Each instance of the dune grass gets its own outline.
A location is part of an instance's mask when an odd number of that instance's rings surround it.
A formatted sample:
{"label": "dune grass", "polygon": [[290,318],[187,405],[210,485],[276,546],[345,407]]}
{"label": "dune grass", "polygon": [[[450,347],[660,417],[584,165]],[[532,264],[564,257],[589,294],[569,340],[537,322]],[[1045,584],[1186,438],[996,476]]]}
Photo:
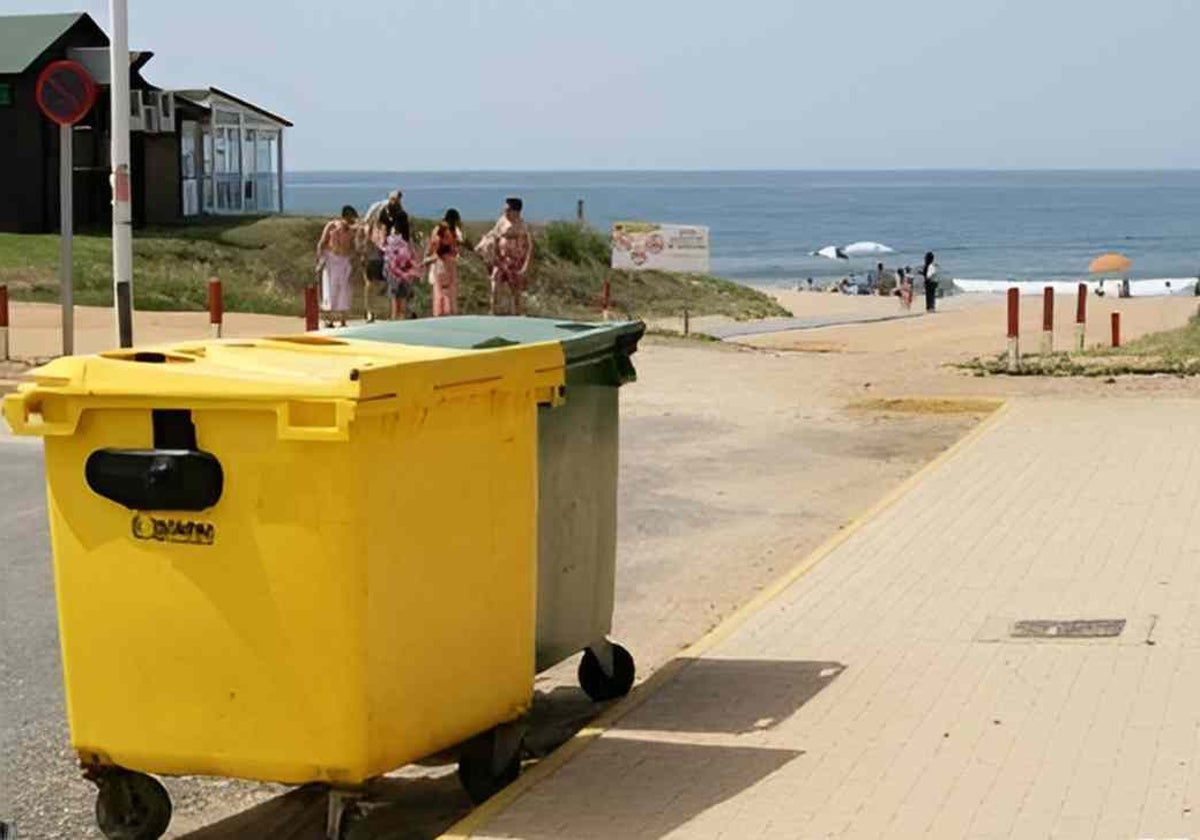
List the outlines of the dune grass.
{"label": "dune grass", "polygon": [[[139,230],[134,234],[134,285],[136,308],[143,310],[200,310],[206,307],[206,280],[214,276],[222,279],[225,308],[230,311],[302,315],[304,285],[314,282],[314,250],[324,219],[299,216],[270,216],[257,218],[212,218],[185,226]],[[611,279],[610,309],[618,316],[651,318],[677,315],[686,308],[694,315],[718,314],[743,319],[789,314],[774,299],[748,287],[710,276],[613,271],[608,266],[608,240],[601,232],[565,221],[538,227],[528,300],[529,314],[553,317],[592,318],[599,316],[602,284],[606,276]],[[0,284],[7,284],[14,300],[58,301],[58,236],[0,234]],[[75,301],[82,306],[112,304],[110,239],[107,230],[77,234],[74,244]],[[487,267],[467,249],[460,260],[460,305],[465,313],[486,312],[488,300]],[[476,242],[489,226],[484,223],[466,224],[468,243]],[[417,310],[428,312],[428,289],[423,285],[418,289]],[[371,308],[382,315],[388,305],[382,294],[374,293]],[[362,312],[362,282],[355,282],[355,311]],[[427,234],[433,222],[414,219],[414,229]]]}

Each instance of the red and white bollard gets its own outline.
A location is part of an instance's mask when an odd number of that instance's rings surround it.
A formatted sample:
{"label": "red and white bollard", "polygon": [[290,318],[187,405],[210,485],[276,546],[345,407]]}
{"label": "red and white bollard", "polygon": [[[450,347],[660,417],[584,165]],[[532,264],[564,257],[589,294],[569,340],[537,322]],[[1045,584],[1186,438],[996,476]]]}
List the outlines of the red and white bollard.
{"label": "red and white bollard", "polygon": [[1054,311],[1055,293],[1053,287],[1045,286],[1043,296],[1043,326],[1041,351],[1043,355],[1052,355],[1053,349]]}
{"label": "red and white bollard", "polygon": [[1120,312],[1113,312],[1111,315],[1111,346],[1114,348],[1119,348],[1121,344]]}
{"label": "red and white bollard", "polygon": [[1085,347],[1086,317],[1087,307],[1088,288],[1086,283],[1078,283],[1076,318],[1076,348],[1077,352],[1082,352]]}
{"label": "red and white bollard", "polygon": [[318,290],[316,284],[311,284],[306,286],[304,290],[305,302],[305,330],[310,332],[319,330],[319,311]]}
{"label": "red and white bollard", "polygon": [[1019,305],[1020,293],[1018,288],[1012,286],[1007,293],[1007,308],[1008,366],[1009,373],[1014,373],[1019,370],[1020,362],[1019,339]]}
{"label": "red and white bollard", "polygon": [[0,285],[0,360],[9,361],[9,319],[8,290],[6,285]]}
{"label": "red and white bollard", "polygon": [[212,338],[221,338],[223,325],[223,297],[221,280],[211,277],[208,281],[208,307]]}

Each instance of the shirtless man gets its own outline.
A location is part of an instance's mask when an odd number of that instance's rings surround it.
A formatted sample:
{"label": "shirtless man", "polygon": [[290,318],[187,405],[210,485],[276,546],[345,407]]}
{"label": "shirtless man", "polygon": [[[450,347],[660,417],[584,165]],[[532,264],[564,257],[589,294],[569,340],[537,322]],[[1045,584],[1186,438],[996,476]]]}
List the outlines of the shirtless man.
{"label": "shirtless man", "polygon": [[506,290],[510,298],[512,314],[523,315],[524,311],[522,294],[524,289],[525,279],[533,254],[533,238],[528,226],[521,217],[523,202],[519,197],[506,198],[506,205],[502,216],[476,249],[491,266],[490,313],[497,314],[498,297],[501,290]]}
{"label": "shirtless man", "polygon": [[347,316],[351,306],[351,279],[355,242],[354,226],[357,220],[357,211],[351,206],[347,205],[342,208],[341,215],[326,224],[317,245],[317,267],[321,272],[321,308],[326,314],[325,327],[333,327],[335,318],[339,320],[342,327],[347,326]]}

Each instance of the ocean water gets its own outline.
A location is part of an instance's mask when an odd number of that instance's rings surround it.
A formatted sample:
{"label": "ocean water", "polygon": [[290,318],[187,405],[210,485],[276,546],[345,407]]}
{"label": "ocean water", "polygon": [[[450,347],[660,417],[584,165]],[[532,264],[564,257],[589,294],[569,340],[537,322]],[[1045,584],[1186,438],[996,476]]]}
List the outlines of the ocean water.
{"label": "ocean water", "polygon": [[399,187],[409,212],[434,217],[453,205],[468,219],[495,218],[506,195],[522,195],[527,218],[538,221],[575,218],[576,200],[583,199],[588,222],[605,230],[615,220],[637,220],[708,225],[711,230],[712,273],[745,282],[791,285],[812,276],[816,282],[868,270],[877,260],[828,261],[808,254],[825,245],[873,239],[897,250],[885,264],[918,266],[925,251],[934,250],[945,273],[953,277],[1001,280],[1073,279],[1083,276],[1092,257],[1107,250],[1122,252],[1134,261],[1131,278],[1195,277],[1200,273],[1200,171],[779,171],[673,172],[290,172],[285,190],[286,209],[294,213],[334,214],[345,203],[362,209]]}

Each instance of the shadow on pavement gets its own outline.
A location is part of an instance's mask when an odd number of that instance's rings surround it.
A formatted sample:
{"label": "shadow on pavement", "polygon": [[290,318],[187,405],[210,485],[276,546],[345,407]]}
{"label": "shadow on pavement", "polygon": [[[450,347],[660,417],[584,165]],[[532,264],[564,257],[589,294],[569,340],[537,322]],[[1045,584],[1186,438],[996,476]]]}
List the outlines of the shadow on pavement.
{"label": "shadow on pavement", "polygon": [[517,808],[505,811],[485,828],[488,837],[518,837],[524,840],[613,840],[617,838],[658,838],[668,834],[744,790],[757,784],[804,753],[793,750],[659,742],[621,737],[603,737],[591,745],[585,754],[557,771],[552,779],[525,792]]}
{"label": "shadow on pavement", "polygon": [[842,663],[828,661],[754,660],[706,658],[688,660],[676,678],[666,685],[625,724],[628,728],[643,731],[716,733],[740,734],[772,728],[795,713],[846,669]]}
{"label": "shadow on pavement", "polygon": [[[547,795],[556,797],[556,809],[570,825],[566,832],[531,833],[522,825],[519,837],[658,837],[754,784],[803,753],[792,750],[660,742],[619,736],[602,738],[589,747],[585,760],[568,764],[556,773],[552,794],[544,784],[524,795],[532,801]],[[641,732],[744,734],[772,728],[796,712],[845,670],[841,663],[779,660],[739,660],[705,658],[685,661],[684,667],[629,718],[626,727]],[[453,772],[454,753],[448,752],[418,762],[431,775],[386,777],[370,782],[362,818],[356,821],[346,840],[421,840],[438,836],[472,809]],[[187,835],[185,840],[231,840],[268,836],[274,840],[323,840],[328,793],[322,786],[305,786]],[[535,695],[525,750],[528,759],[543,759],[589,724],[604,707],[591,702],[577,687],[559,686]],[[503,814],[491,828],[501,833],[507,818]],[[587,777],[572,784],[572,775],[586,771]]]}
{"label": "shadow on pavement", "polygon": [[[603,737],[593,742],[586,752],[525,793],[515,806],[496,817],[485,829],[488,837],[510,837],[525,840],[608,840],[612,838],[658,838],[710,819],[704,833],[739,836],[729,823],[730,815],[706,813],[751,787],[773,784],[768,777],[805,753],[801,750],[728,743],[733,738],[765,732],[786,721],[846,670],[840,662],[814,661],[720,659],[709,657],[682,661],[677,674]],[[776,795],[784,800],[801,792],[781,787]]]}

